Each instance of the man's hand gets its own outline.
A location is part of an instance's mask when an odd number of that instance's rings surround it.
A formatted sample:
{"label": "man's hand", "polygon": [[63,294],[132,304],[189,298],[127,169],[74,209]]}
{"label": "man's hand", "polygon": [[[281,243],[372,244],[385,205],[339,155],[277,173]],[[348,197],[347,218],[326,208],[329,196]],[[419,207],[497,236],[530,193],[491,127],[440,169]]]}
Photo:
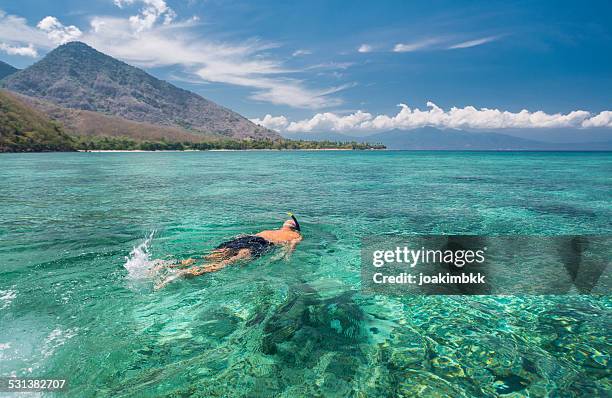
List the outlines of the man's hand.
{"label": "man's hand", "polygon": [[287,247],[284,257],[287,261],[291,255],[296,248],[296,247],[302,239],[301,235],[300,237],[292,240],[287,244]]}

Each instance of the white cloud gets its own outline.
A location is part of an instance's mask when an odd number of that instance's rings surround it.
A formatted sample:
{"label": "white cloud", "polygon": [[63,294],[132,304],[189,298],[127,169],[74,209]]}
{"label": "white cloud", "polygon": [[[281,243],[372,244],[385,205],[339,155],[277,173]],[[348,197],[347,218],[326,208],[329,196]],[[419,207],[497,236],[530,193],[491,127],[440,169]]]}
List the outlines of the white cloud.
{"label": "white cloud", "polygon": [[612,128],[612,111],[603,111],[592,118],[588,119],[583,122],[583,127],[605,127]]}
{"label": "white cloud", "polygon": [[163,23],[167,25],[171,23],[176,16],[176,13],[168,6],[164,0],[114,0],[114,4],[120,8],[125,6],[134,4],[138,2],[143,3],[143,7],[138,15],[130,16],[129,20],[135,30],[139,32],[153,27],[159,18],[163,17],[164,19]]}
{"label": "white cloud", "polygon": [[288,119],[284,116],[273,117],[272,115],[266,114],[263,119],[255,118],[250,120],[254,123],[271,129],[278,130],[283,130],[288,124]]}
{"label": "white cloud", "polygon": [[301,56],[308,55],[312,54],[312,51],[305,49],[298,49],[292,53],[292,56],[295,57]]}
{"label": "white cloud", "polygon": [[394,46],[393,52],[410,52],[424,49],[436,44],[440,42],[440,38],[431,38],[429,39],[425,39],[409,43],[399,43]]}
{"label": "white cloud", "polygon": [[47,50],[52,48],[59,44],[78,39],[82,34],[79,28],[73,25],[67,26],[63,25],[58,19],[52,16],[48,16],[44,18],[34,27],[30,26],[25,18],[7,14],[0,9],[0,50],[12,55],[18,55],[32,57],[37,57],[39,48]]}
{"label": "white cloud", "polygon": [[217,42],[191,34],[189,30],[198,20],[175,21],[168,25],[158,24],[141,33],[124,19],[113,17],[96,17],[91,20],[91,31],[82,39],[101,51],[136,65],[147,67],[182,65],[193,76],[207,82],[225,83],[254,89],[250,97],[257,100],[296,107],[313,109],[337,105],[342,101],[329,97],[347,86],[316,89],[308,87],[301,79],[286,77],[296,71],[285,68],[282,62],[265,55],[265,51],[278,46],[274,43],[267,43],[252,39],[237,43]]}
{"label": "white cloud", "polygon": [[63,44],[67,42],[77,40],[82,34],[79,28],[73,25],[67,26],[63,25],[57,18],[51,16],[47,16],[40,21],[37,25],[38,28],[46,33],[48,38],[55,44]]}
{"label": "white cloud", "polygon": [[150,67],[180,65],[185,74],[201,82],[215,82],[236,85],[252,89],[251,98],[258,100],[295,107],[316,109],[340,104],[341,100],[331,95],[349,86],[310,88],[303,80],[293,77],[297,71],[287,69],[281,61],[273,58],[265,52],[279,45],[275,43],[266,43],[259,40],[249,39],[238,42],[220,42],[193,33],[192,28],[199,24],[199,19],[195,16],[185,20],[176,20],[176,15],[164,0],[113,0],[121,8],[138,4],[143,5],[138,14],[124,17],[91,16],[89,29],[83,32],[74,25],[66,26],[53,16],[44,17],[38,24],[38,29],[29,25],[24,18],[6,14],[0,9],[0,50],[22,55],[34,56],[38,47],[47,50],[67,41],[78,39],[105,53],[137,66]]}
{"label": "white cloud", "polygon": [[368,53],[372,51],[373,49],[374,48],[370,45],[366,44],[363,44],[356,50],[360,53]]}
{"label": "white cloud", "polygon": [[312,65],[303,69],[308,70],[312,70],[316,69],[327,70],[345,70],[352,66],[354,64],[351,62],[325,62],[327,63],[323,63]]}
{"label": "white cloud", "polygon": [[249,83],[254,87],[258,86],[262,89],[251,96],[252,99],[268,102],[279,105],[290,105],[295,107],[316,109],[339,105],[343,102],[339,99],[328,96],[352,86],[350,85],[344,85],[323,89],[312,89],[304,87],[300,81],[293,79],[287,79],[285,82],[276,80],[262,79],[258,79]]}
{"label": "white cloud", "polygon": [[[164,0],[141,0],[144,6],[140,11],[140,14],[129,17],[129,21],[137,32],[138,32],[152,28],[158,20],[159,18],[163,17],[163,24],[166,25],[170,24],[176,16],[176,13],[169,7],[167,5]],[[133,0],[129,1],[133,3]]]}
{"label": "white cloud", "polygon": [[51,48],[53,45],[45,34],[34,27],[29,26],[26,19],[18,16],[6,14],[4,11],[0,10],[0,50],[11,55],[18,55],[32,57],[38,56],[37,48]]}
{"label": "white cloud", "polygon": [[[183,65],[188,73],[204,82],[215,82],[241,86],[253,89],[250,98],[262,101],[302,108],[318,108],[338,105],[341,100],[328,97],[345,86],[317,89],[307,87],[302,80],[285,76],[296,71],[286,69],[281,61],[269,57],[265,51],[279,46],[274,43],[266,43],[253,39],[235,43],[218,42],[191,34],[189,29],[199,22],[197,17],[184,21],[174,21],[176,15],[163,0],[115,0],[115,4],[121,7],[139,2],[145,3],[145,7],[138,16],[129,18],[129,24],[125,19],[113,17],[94,17],[91,21],[91,32],[83,39],[99,50],[134,64],[146,67],[176,65]],[[309,50],[302,49],[295,51],[294,56],[310,54]],[[158,21],[162,14],[166,17],[161,25]]]}
{"label": "white cloud", "polygon": [[542,111],[532,112],[525,110],[516,113],[494,109],[482,108],[478,109],[472,106],[461,108],[453,107],[448,110],[444,110],[433,103],[428,101],[426,110],[412,109],[404,104],[399,104],[400,110],[396,115],[390,116],[382,114],[375,116],[369,113],[360,111],[347,115],[339,115],[329,112],[316,114],[312,118],[290,122],[286,117],[266,115],[262,120],[256,119],[259,124],[278,131],[295,132],[320,132],[324,131],[343,132],[372,132],[396,129],[411,129],[428,126],[440,128],[463,129],[486,129],[495,130],[513,128],[575,128],[598,127],[612,127],[612,111],[604,111],[593,117],[590,112],[579,110],[570,112],[566,114],[548,114]]}
{"label": "white cloud", "polygon": [[488,43],[496,40],[500,37],[496,36],[490,36],[488,37],[481,38],[479,39],[471,40],[459,43],[448,47],[448,49],[460,49],[473,47]]}
{"label": "white cloud", "polygon": [[10,55],[16,55],[32,57],[34,58],[38,56],[37,50],[36,50],[31,43],[27,46],[12,46],[8,44],[4,43],[0,43],[0,50]]}
{"label": "white cloud", "polygon": [[454,49],[459,49],[473,47],[485,44],[499,39],[501,36],[490,36],[481,38],[462,42],[452,45],[448,45],[450,40],[448,37],[435,37],[407,43],[398,43],[393,48],[393,52],[410,52],[432,48],[440,50],[445,49],[449,50]]}

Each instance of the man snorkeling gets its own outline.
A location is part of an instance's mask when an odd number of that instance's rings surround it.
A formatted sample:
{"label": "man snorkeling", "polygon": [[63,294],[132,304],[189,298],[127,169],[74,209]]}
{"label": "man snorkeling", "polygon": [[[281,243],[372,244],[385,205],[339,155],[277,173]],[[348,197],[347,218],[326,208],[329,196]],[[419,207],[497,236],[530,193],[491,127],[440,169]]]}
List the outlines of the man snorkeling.
{"label": "man snorkeling", "polygon": [[269,252],[276,246],[283,246],[286,251],[286,256],[291,253],[302,239],[300,224],[292,213],[288,213],[291,218],[284,222],[281,228],[273,230],[265,230],[253,235],[242,235],[223,243],[218,246],[209,254],[203,258],[208,262],[199,266],[195,266],[196,260],[191,258],[174,265],[166,266],[166,268],[171,268],[190,267],[181,270],[175,273],[160,283],[154,288],[159,289],[163,287],[180,276],[191,277],[217,271],[237,261],[257,258]]}

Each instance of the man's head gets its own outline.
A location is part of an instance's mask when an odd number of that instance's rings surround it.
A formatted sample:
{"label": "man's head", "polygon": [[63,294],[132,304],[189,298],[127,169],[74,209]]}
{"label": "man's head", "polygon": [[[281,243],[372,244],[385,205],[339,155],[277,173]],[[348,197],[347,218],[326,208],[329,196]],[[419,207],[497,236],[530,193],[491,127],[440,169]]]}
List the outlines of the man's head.
{"label": "man's head", "polygon": [[291,219],[286,221],[283,225],[283,228],[288,228],[292,230],[300,232],[301,230],[300,225],[298,221],[294,215],[290,212],[286,213],[291,217]]}
{"label": "man's head", "polygon": [[283,224],[282,229],[286,229],[297,230],[297,226],[294,220],[292,219],[288,219],[290,220],[286,220]]}

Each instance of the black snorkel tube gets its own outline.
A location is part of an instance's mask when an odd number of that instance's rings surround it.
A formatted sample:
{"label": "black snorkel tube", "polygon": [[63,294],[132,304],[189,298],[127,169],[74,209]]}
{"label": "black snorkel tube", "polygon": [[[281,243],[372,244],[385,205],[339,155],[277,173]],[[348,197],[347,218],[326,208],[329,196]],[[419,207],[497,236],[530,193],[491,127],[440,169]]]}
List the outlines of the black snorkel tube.
{"label": "black snorkel tube", "polygon": [[296,218],[293,214],[294,213],[288,212],[287,214],[291,217],[295,224],[295,228],[297,231],[301,231],[301,229],[299,223]]}

